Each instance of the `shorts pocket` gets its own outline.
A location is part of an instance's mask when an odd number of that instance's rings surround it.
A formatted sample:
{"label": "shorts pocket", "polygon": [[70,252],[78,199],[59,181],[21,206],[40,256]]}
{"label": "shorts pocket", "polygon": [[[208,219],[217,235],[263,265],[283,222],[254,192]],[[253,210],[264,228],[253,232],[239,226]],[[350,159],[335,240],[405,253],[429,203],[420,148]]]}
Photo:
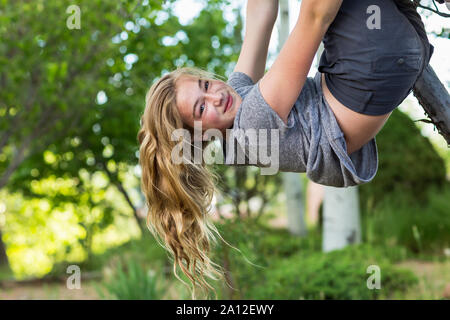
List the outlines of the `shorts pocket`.
{"label": "shorts pocket", "polygon": [[375,73],[388,74],[411,73],[415,73],[419,72],[421,64],[421,55],[412,55],[398,54],[396,55],[385,55],[377,57],[372,63],[371,70]]}

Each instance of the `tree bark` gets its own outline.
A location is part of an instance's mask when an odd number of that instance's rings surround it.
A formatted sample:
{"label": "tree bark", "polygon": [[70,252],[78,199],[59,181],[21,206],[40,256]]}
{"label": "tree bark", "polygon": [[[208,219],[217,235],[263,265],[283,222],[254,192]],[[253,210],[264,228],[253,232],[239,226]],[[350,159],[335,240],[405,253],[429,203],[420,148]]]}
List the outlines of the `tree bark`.
{"label": "tree bark", "polygon": [[325,189],[325,195],[323,211],[323,243],[322,248],[324,252],[328,252],[334,250],[343,248],[351,244],[361,243],[361,232],[360,221],[358,187],[356,186],[344,188],[327,187]]}
{"label": "tree bark", "polygon": [[6,169],[0,176],[0,189],[1,189],[6,186],[8,182],[10,177],[14,172],[22,163],[26,158],[28,156],[27,151],[29,146],[30,146],[32,139],[32,135],[30,135],[24,140],[19,148],[15,150],[14,154],[11,161]]}
{"label": "tree bark", "polygon": [[131,200],[127,192],[120,181],[118,180],[117,176],[114,176],[113,174],[108,168],[106,163],[102,161],[99,161],[103,169],[106,173],[109,179],[111,184],[112,184],[118,189],[120,193],[122,193],[133,212],[133,215],[137,224],[139,228],[143,235],[146,231],[146,229],[143,225],[142,219],[138,216],[137,209]]}
{"label": "tree bark", "polygon": [[307,229],[305,221],[304,198],[304,194],[300,174],[298,173],[285,172],[282,174],[283,178],[283,182],[286,196],[287,216],[287,227],[290,233],[304,238],[307,234]]}
{"label": "tree bark", "polygon": [[[421,76],[416,83],[413,91],[420,104],[430,118],[432,123],[437,127],[438,131],[444,138],[450,147],[450,96],[444,85],[441,82],[430,65],[428,65]],[[430,122],[428,119],[423,122]]]}
{"label": "tree bark", "polygon": [[6,247],[2,239],[2,233],[0,229],[0,267],[9,267],[9,261],[6,252]]}

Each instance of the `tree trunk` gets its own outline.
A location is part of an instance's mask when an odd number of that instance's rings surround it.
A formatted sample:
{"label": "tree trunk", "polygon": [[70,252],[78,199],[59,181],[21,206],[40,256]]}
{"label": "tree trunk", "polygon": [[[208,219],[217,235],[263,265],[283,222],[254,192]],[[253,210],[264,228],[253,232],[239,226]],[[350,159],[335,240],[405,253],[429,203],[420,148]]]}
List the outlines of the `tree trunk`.
{"label": "tree trunk", "polygon": [[303,237],[307,235],[307,229],[305,221],[304,206],[304,194],[300,175],[298,173],[284,172],[282,174],[284,187],[286,196],[287,216],[287,228],[291,234]]}
{"label": "tree trunk", "polygon": [[444,85],[441,82],[430,65],[428,65],[421,76],[415,84],[413,92],[420,104],[437,128],[439,133],[444,137],[450,147],[450,96]]}
{"label": "tree trunk", "polygon": [[2,237],[2,233],[0,229],[0,268],[2,269],[6,267],[9,267],[9,263],[8,258],[6,252],[6,247],[4,243]]}
{"label": "tree trunk", "polygon": [[320,227],[319,222],[320,207],[323,201],[324,193],[324,186],[316,183],[309,179],[306,192],[306,215],[307,219],[311,226],[315,226]]}
{"label": "tree trunk", "polygon": [[[301,236],[306,236],[307,230],[304,215],[304,207],[302,182],[298,173],[288,172],[283,172],[282,175],[286,197],[287,211],[287,220],[288,222],[287,227],[291,234]],[[277,50],[279,53],[289,35],[290,30],[289,21],[289,0],[280,0],[278,31],[279,40],[278,43]]]}
{"label": "tree trunk", "polygon": [[324,252],[330,251],[343,248],[350,244],[361,243],[361,236],[358,188],[357,186],[343,188],[327,187],[325,189],[325,194],[323,212],[323,243],[322,247]]}
{"label": "tree trunk", "polygon": [[116,187],[120,193],[122,193],[131,209],[132,209],[135,220],[142,234],[146,233],[146,228],[143,224],[145,223],[140,218],[137,211],[138,210],[133,203],[130,198],[127,191],[126,191],[121,182],[120,180],[119,182],[118,176],[115,176],[108,168],[106,163],[100,160],[97,161],[101,164],[101,165],[103,169],[106,173],[110,181],[110,183]]}
{"label": "tree trunk", "polygon": [[279,3],[279,11],[278,32],[278,42],[277,51],[280,52],[283,46],[289,35],[290,30],[289,21],[289,0],[280,0]]}

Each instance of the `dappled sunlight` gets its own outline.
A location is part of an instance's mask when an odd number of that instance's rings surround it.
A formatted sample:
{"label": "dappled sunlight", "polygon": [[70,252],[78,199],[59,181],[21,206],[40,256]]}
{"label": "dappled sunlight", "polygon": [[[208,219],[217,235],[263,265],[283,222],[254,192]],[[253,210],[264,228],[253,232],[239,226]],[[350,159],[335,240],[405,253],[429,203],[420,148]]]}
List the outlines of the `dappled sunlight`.
{"label": "dappled sunlight", "polygon": [[[54,264],[64,261],[69,261],[73,263],[82,263],[87,257],[87,249],[94,254],[101,254],[111,247],[119,245],[140,236],[140,231],[125,204],[120,201],[121,196],[116,189],[109,187],[104,175],[97,173],[90,178],[91,192],[79,194],[74,187],[77,183],[72,179],[57,178],[53,176],[42,180],[34,180],[32,184],[32,191],[38,195],[48,196],[46,198],[24,199],[18,194],[9,194],[2,203],[1,220],[7,221],[3,230],[3,239],[7,245],[7,251],[11,268],[17,278],[40,277],[45,275],[51,271]],[[79,199],[79,203],[52,201],[57,195],[75,196]],[[112,201],[112,206],[106,209],[100,205],[105,201]],[[122,210],[123,214],[112,219],[115,210]],[[87,238],[93,227],[96,231],[93,235],[89,235],[92,239]],[[81,175],[83,179],[89,179],[89,176]],[[105,219],[109,219],[104,227]]]}

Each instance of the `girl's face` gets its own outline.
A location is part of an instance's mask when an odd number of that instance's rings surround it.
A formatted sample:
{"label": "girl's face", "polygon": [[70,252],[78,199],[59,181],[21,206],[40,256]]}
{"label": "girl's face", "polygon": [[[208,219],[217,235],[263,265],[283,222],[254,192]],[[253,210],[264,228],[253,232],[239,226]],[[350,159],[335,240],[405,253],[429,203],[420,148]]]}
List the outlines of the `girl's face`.
{"label": "girl's face", "polygon": [[213,128],[218,129],[222,131],[233,126],[233,122],[237,111],[242,101],[238,93],[224,82],[219,80],[205,80],[192,76],[181,76],[177,82],[177,92],[176,96],[178,109],[180,113],[184,123],[194,129],[194,121],[202,121],[202,131]]}

